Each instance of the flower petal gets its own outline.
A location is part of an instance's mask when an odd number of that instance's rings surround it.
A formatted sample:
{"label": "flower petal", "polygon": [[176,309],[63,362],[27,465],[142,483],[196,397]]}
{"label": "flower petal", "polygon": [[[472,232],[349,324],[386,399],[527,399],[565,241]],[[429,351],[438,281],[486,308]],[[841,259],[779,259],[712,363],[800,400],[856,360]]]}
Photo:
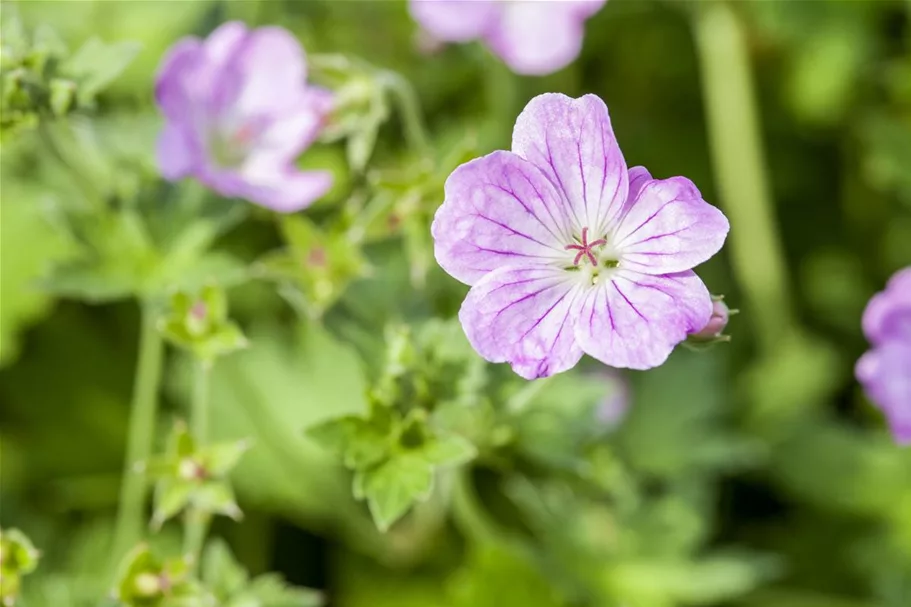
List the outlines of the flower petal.
{"label": "flower petal", "polygon": [[870,398],[887,416],[893,435],[899,444],[911,444],[911,345],[892,341],[865,353],[858,362],[856,368],[856,375]]}
{"label": "flower petal", "polygon": [[873,296],[865,309],[862,319],[862,324],[865,335],[871,343],[876,344],[895,339],[911,344],[911,267],[899,271],[891,277],[885,290]]}
{"label": "flower petal", "polygon": [[501,9],[494,0],[412,0],[409,5],[409,10],[413,19],[430,34],[441,41],[454,42],[463,42],[480,37],[498,17]]}
{"label": "flower petal", "polygon": [[249,31],[244,23],[237,21],[222,24],[210,33],[204,43],[204,47],[207,59],[211,62],[220,66],[225,65],[238,49],[248,35]]}
{"label": "flower petal", "polygon": [[471,289],[460,310],[459,317],[469,341],[480,355],[491,362],[509,362],[516,373],[527,379],[543,377],[570,369],[580,360],[583,351],[575,344],[574,331],[576,301],[580,294],[580,284],[572,274],[558,268],[518,268],[504,267],[488,274]]}
{"label": "flower petal", "polygon": [[573,2],[508,2],[503,5],[502,14],[485,37],[490,48],[516,73],[527,75],[546,75],[562,69],[571,63],[580,53],[584,34],[583,28],[585,16]]}
{"label": "flower petal", "polygon": [[283,213],[295,212],[308,206],[328,191],[332,184],[332,174],[326,171],[299,171],[288,165],[275,165],[270,162],[253,162],[243,166],[241,171],[227,170],[209,170],[199,177],[205,183],[224,196],[242,198],[259,205]]}
{"label": "flower petal", "polygon": [[331,110],[333,98],[329,91],[315,87],[307,87],[301,98],[301,103],[288,112],[274,117],[269,124],[257,138],[255,154],[261,158],[269,157],[278,164],[291,161],[314,142],[323,128],[326,118]]}
{"label": "flower petal", "polygon": [[304,50],[290,32],[280,27],[263,27],[253,30],[244,40],[242,46],[235,51],[231,62],[237,62],[231,66],[242,77],[243,85],[234,109],[242,115],[249,116],[288,110],[300,104],[307,74]]}
{"label": "flower petal", "polygon": [[156,147],[156,161],[161,174],[166,180],[174,181],[189,175],[200,160],[202,153],[200,145],[194,134],[176,124],[167,123],[159,135]]}
{"label": "flower petal", "polygon": [[649,171],[644,166],[637,166],[629,169],[629,190],[628,192],[627,201],[635,201],[638,197],[641,190],[644,185],[653,179]]}
{"label": "flower petal", "polygon": [[183,121],[189,118],[191,104],[201,99],[206,90],[199,85],[197,76],[206,63],[201,41],[193,37],[183,39],[175,44],[167,53],[161,63],[156,76],[155,89],[156,102],[166,117],[176,121]]}
{"label": "flower petal", "polygon": [[707,260],[722,247],[729,229],[729,223],[721,211],[705,202],[691,181],[682,177],[660,180],[651,180],[638,185],[642,175],[638,170],[635,176],[639,189],[638,196],[627,205],[612,235],[613,245],[622,255],[621,267],[651,274],[664,274],[687,270]]}
{"label": "flower petal", "polygon": [[700,278],[691,271],[663,276],[654,276],[621,270],[586,292],[584,299],[581,303],[576,329],[576,339],[585,352],[610,366],[635,369],[648,369],[662,364],[677,344],[683,341],[689,333],[700,330],[712,317],[712,298]]}
{"label": "flower petal", "polygon": [[603,7],[607,0],[571,0],[567,3],[572,5],[574,10],[579,17],[587,18],[595,14]]}
{"label": "flower petal", "polygon": [[533,265],[568,256],[563,248],[570,240],[568,214],[563,200],[545,176],[534,166],[510,152],[497,151],[459,166],[446,180],[444,204],[437,211],[431,230],[435,243],[436,260],[450,275],[467,284],[472,284],[489,272],[503,266]]}
{"label": "flower petal", "polygon": [[538,167],[565,196],[574,212],[577,232],[586,226],[596,233],[604,233],[612,217],[619,212],[627,197],[628,187],[628,173],[625,161],[613,133],[607,108],[602,100],[593,94],[575,100],[561,94],[549,93],[533,98],[517,119],[513,134],[512,150]]}

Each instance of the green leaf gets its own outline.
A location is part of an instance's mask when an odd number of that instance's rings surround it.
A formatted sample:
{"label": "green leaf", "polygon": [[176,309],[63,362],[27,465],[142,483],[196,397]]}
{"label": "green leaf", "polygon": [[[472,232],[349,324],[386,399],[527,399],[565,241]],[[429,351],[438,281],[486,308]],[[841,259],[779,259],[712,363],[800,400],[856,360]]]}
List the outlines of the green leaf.
{"label": "green leaf", "polygon": [[230,607],[244,607],[248,605],[262,605],[262,607],[318,607],[325,602],[323,594],[318,591],[305,588],[289,586],[278,574],[264,574],[253,580],[248,588],[236,599],[230,603]]}
{"label": "green leaf", "polygon": [[364,484],[364,494],[367,498],[370,511],[378,528],[384,532],[408,511],[415,502],[426,500],[432,490],[433,480],[433,467],[420,456],[406,453],[392,457],[384,463],[366,473]]}
{"label": "green leaf", "polygon": [[203,449],[200,454],[200,460],[207,473],[211,476],[216,477],[223,477],[236,467],[241,458],[251,448],[251,441],[244,439],[242,440],[212,445]]}
{"label": "green leaf", "polygon": [[430,437],[420,451],[421,455],[427,462],[436,466],[455,466],[463,464],[473,459],[477,454],[476,448],[466,439],[457,435],[447,435],[440,437]]}
{"label": "green leaf", "polygon": [[373,465],[385,457],[390,448],[392,438],[390,428],[356,416],[348,416],[324,422],[308,429],[307,436],[324,448],[342,458],[346,467],[357,469]]}
{"label": "green leaf", "polygon": [[76,86],[72,81],[59,79],[55,79],[50,82],[50,101],[51,109],[56,116],[64,116],[70,109],[72,105],[76,91]]}
{"label": "green leaf", "polygon": [[61,71],[79,83],[78,100],[80,105],[89,105],[94,101],[94,97],[122,73],[138,53],[141,47],[137,42],[123,42],[107,44],[97,38],[93,38],[84,43],[61,67]]}
{"label": "green leaf", "polygon": [[233,490],[229,483],[221,481],[212,481],[203,484],[192,492],[193,507],[202,512],[224,515],[236,520],[242,519],[242,513],[237,504]]}
{"label": "green leaf", "polygon": [[[14,179],[3,167],[2,215],[0,219],[0,291],[3,295],[0,307],[0,364],[5,364],[13,360],[18,350],[18,333],[50,311],[53,299],[35,283],[46,270],[47,265],[71,254],[73,250],[46,221],[42,215],[40,201],[43,195],[40,188]],[[2,159],[4,163],[8,162],[8,155],[13,151],[4,148]]]}
{"label": "green leaf", "polygon": [[237,561],[225,541],[217,537],[208,543],[204,552],[202,560],[202,580],[205,584],[217,597],[223,601],[241,591],[248,581],[249,577],[247,573]]}
{"label": "green leaf", "polygon": [[189,503],[195,488],[195,483],[189,481],[169,479],[162,479],[156,484],[152,522],[153,528],[158,529],[168,520],[183,510]]}
{"label": "green leaf", "polygon": [[376,123],[362,126],[360,129],[350,135],[348,139],[346,149],[348,162],[353,171],[360,173],[365,169],[375,146],[378,132],[380,124]]}
{"label": "green leaf", "polygon": [[447,587],[454,607],[556,607],[566,604],[526,555],[515,549],[504,546],[486,544],[475,547],[470,553],[466,567],[454,575]]}

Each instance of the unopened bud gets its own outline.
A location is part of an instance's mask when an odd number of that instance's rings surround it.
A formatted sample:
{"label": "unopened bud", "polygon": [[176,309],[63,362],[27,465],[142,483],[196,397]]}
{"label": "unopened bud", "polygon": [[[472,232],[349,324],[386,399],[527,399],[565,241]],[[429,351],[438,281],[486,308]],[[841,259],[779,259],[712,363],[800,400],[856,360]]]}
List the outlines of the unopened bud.
{"label": "unopened bud", "polygon": [[178,469],[178,473],[179,477],[185,480],[200,480],[205,478],[207,474],[205,467],[195,460],[191,458],[185,458],[180,461]]}
{"label": "unopened bud", "polygon": [[142,573],[137,575],[134,581],[135,593],[141,597],[152,597],[163,591],[160,577],[151,573]]}
{"label": "unopened bud", "polygon": [[711,317],[703,329],[697,332],[690,334],[689,339],[696,341],[714,341],[721,337],[729,319],[730,311],[727,306],[721,298],[713,298],[713,309]]}

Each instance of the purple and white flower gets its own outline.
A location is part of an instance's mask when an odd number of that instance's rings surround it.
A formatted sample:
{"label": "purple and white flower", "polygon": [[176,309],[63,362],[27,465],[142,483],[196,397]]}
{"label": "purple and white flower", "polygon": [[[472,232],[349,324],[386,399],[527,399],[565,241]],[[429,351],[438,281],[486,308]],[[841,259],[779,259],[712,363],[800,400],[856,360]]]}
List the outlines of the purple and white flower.
{"label": "purple and white flower", "polygon": [[856,366],[856,375],[871,400],[878,405],[887,417],[894,437],[901,444],[911,444],[911,266],[896,273],[889,281],[885,290],[875,295],[868,304],[862,319],[863,331],[873,347],[860,358]]}
{"label": "purple and white flower", "polygon": [[249,30],[243,23],[231,22],[218,27],[205,41],[192,37],[182,39],[173,46],[162,61],[155,85],[156,101],[165,118],[165,126],[158,140],[157,161],[161,173],[168,181],[193,176],[223,196],[239,197],[280,212],[292,212],[305,207],[324,194],[331,186],[331,175],[324,171],[299,171],[293,162],[316,138],[332,105],[331,95],[326,91],[306,84],[307,67],[303,48],[288,31],[275,26]]}
{"label": "purple and white flower", "polygon": [[676,345],[708,324],[713,312],[712,297],[692,269],[719,251],[730,227],[720,210],[704,202],[694,184],[686,178],[654,179],[643,166],[628,169],[614,135],[605,103],[593,94],[575,100],[560,94],[545,94],[532,99],[516,121],[511,151],[497,151],[457,167],[445,183],[445,200],[437,212],[432,227],[437,261],[450,275],[472,287],[458,314],[471,345],[488,361],[510,363],[517,374],[532,380],[573,368],[584,352],[613,367],[645,369],[661,365]]}
{"label": "purple and white flower", "polygon": [[556,71],[570,64],[580,54],[584,32],[584,22],[604,6],[604,0],[410,0],[410,10],[413,18],[433,37],[445,42],[463,42],[480,39],[516,73],[530,75],[545,75]]}

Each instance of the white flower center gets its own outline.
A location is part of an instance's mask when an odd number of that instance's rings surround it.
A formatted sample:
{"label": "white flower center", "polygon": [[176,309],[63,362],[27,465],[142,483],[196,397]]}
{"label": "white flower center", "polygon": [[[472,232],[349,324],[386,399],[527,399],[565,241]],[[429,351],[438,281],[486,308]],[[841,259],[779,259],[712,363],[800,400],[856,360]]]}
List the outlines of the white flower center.
{"label": "white flower center", "polygon": [[573,253],[572,265],[564,267],[568,271],[579,272],[580,278],[587,284],[596,284],[606,275],[610,276],[620,263],[620,256],[618,251],[610,245],[606,235],[589,241],[589,230],[586,226],[581,233],[581,237],[576,237],[574,242],[565,246],[564,249]]}

